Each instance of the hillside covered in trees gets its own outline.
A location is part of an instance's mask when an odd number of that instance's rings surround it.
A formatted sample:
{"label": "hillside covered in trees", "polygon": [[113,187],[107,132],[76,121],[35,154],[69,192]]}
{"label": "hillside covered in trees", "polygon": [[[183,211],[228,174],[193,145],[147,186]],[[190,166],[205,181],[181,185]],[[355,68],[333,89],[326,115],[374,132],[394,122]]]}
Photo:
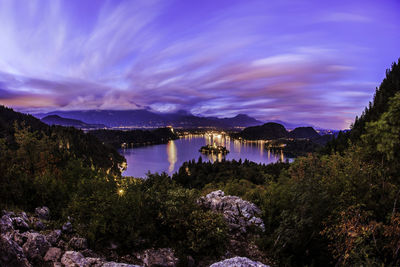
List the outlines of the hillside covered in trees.
{"label": "hillside covered in trees", "polygon": [[[249,162],[223,161],[214,163],[198,161],[185,162],[178,172],[171,177],[165,174],[151,174],[144,180],[121,176],[115,166],[124,161],[112,149],[105,146],[92,136],[71,128],[50,127],[33,118],[2,107],[0,115],[0,208],[32,210],[35,206],[48,205],[54,213],[52,217],[63,222],[72,216],[76,231],[88,239],[90,248],[97,251],[106,250],[111,241],[119,244],[113,253],[121,256],[150,248],[173,248],[184,267],[189,263],[206,267],[213,261],[224,258],[227,253],[253,258],[263,255],[269,257],[272,265],[291,266],[394,266],[400,265],[400,213],[399,209],[400,185],[400,78],[399,63],[393,64],[375,95],[374,100],[360,118],[356,119],[351,132],[332,141],[324,154],[313,153],[296,159],[293,163],[278,163],[270,165],[262,165]],[[238,196],[259,206],[264,231],[254,231],[239,238],[232,236],[222,215],[206,209],[198,204],[201,197],[215,190],[223,190],[226,195]],[[278,132],[284,133],[283,129],[277,126]],[[246,247],[260,254],[252,254]],[[244,250],[232,250],[235,246]]]}
{"label": "hillside covered in trees", "polygon": [[397,62],[393,62],[391,69],[386,70],[386,76],[378,88],[377,87],[372,102],[370,101],[360,116],[356,116],[354,123],[351,126],[351,131],[339,133],[338,137],[328,144],[325,151],[328,153],[335,151],[342,152],[348,149],[350,143],[359,143],[363,134],[365,134],[367,128],[367,124],[378,120],[382,114],[388,111],[391,97],[392,99],[400,90],[400,60]]}
{"label": "hillside covered in trees", "polygon": [[269,122],[259,126],[254,126],[245,128],[241,132],[237,133],[231,133],[232,137],[237,138],[248,140],[272,140],[284,138],[299,139],[308,139],[312,140],[321,137],[312,127],[297,127],[291,131],[287,131],[285,127],[281,124],[273,122]]}
{"label": "hillside covered in trees", "polygon": [[155,144],[161,144],[166,143],[170,140],[174,140],[178,138],[171,128],[159,128],[152,130],[129,130],[125,131],[119,130],[108,130],[104,129],[98,130],[91,130],[90,134],[98,138],[102,142],[106,144],[110,145],[116,148],[127,147],[134,147]]}
{"label": "hillside covered in trees", "polygon": [[[16,112],[9,108],[0,105],[0,138],[4,138],[4,143],[8,148],[15,149],[21,148],[22,144],[18,142],[27,142],[27,145],[32,145],[30,153],[40,153],[45,154],[43,150],[60,150],[56,152],[65,153],[65,162],[68,158],[81,159],[86,166],[92,166],[119,173],[122,166],[126,160],[114,149],[108,146],[104,146],[97,138],[73,127],[50,126],[30,115]],[[26,140],[20,140],[26,137],[34,139],[43,142],[43,147],[35,147]],[[47,146],[46,142],[51,142]],[[25,136],[18,136],[20,134]]]}
{"label": "hillside covered in trees", "polygon": [[284,126],[278,123],[270,122],[259,126],[254,126],[245,128],[245,129],[238,133],[231,135],[235,138],[240,138],[248,140],[276,139],[283,138],[288,136],[288,133]]}
{"label": "hillside covered in trees", "polygon": [[298,127],[288,132],[285,127],[278,123],[271,122],[258,126],[248,127],[238,133],[231,133],[232,138],[247,140],[268,140],[264,147],[268,150],[273,150],[278,152],[283,151],[287,157],[305,156],[309,153],[316,152],[323,150],[323,146],[334,138],[334,136],[329,134],[321,135],[311,127]]}

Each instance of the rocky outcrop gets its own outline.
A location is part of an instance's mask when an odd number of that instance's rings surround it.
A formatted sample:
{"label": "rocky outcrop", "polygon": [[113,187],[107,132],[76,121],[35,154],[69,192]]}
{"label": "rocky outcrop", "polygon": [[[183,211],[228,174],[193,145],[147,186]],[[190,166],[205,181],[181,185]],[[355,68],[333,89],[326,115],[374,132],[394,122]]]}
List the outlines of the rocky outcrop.
{"label": "rocky outcrop", "polygon": [[105,261],[100,258],[86,257],[84,257],[82,253],[74,251],[68,251],[63,254],[61,261],[61,264],[66,267],[141,267],[137,265],[128,264],[124,263],[108,262]]}
{"label": "rocky outcrop", "polygon": [[65,267],[78,267],[91,266],[100,266],[105,262],[100,259],[101,258],[96,258],[84,257],[80,252],[72,251],[66,251],[62,257],[61,262]]}
{"label": "rocky outcrop", "polygon": [[[267,255],[263,251],[259,249],[255,241],[260,232],[265,231],[265,227],[262,219],[258,217],[261,213],[261,210],[253,203],[244,200],[237,196],[225,196],[225,192],[218,190],[198,199],[198,204],[207,209],[221,214],[225,220],[229,229],[229,233],[225,257],[231,259],[216,263],[211,266],[267,266],[260,262],[271,263]],[[237,256],[244,256],[249,258],[242,258]],[[207,267],[210,263],[209,261]]]}
{"label": "rocky outcrop", "polygon": [[[86,239],[77,235],[72,229],[72,223],[68,223],[66,229],[48,229],[40,231],[35,230],[34,222],[42,222],[43,218],[48,218],[49,210],[41,208],[36,210],[35,215],[29,215],[22,213],[3,212],[0,221],[0,266],[15,266],[28,267],[37,266],[70,267],[138,267],[142,266],[149,267],[176,267],[180,263],[172,248],[154,248],[132,253],[124,256],[119,256],[117,252],[118,244],[110,242],[110,248],[95,252],[88,248],[88,243]],[[223,191],[216,191],[199,200],[202,205],[217,212],[223,213],[228,222],[238,224],[246,230],[250,227],[262,228],[260,223],[255,223],[259,218],[255,216],[260,212],[254,204],[233,196],[224,196]],[[258,254],[258,248],[246,241],[249,236],[234,237],[228,245],[228,250],[224,257],[234,257],[228,260],[215,263],[211,266],[266,266],[259,262],[245,258],[235,257],[237,255],[243,255],[255,260],[269,263],[263,256]],[[189,267],[200,266],[209,266],[213,261],[212,257],[204,261],[196,261],[188,255],[184,265]],[[55,224],[50,221],[44,221],[48,228]],[[241,250],[244,246],[251,252]]]}
{"label": "rocky outcrop", "polygon": [[[23,212],[16,214],[12,212],[3,211],[0,220],[0,266],[19,266],[23,267],[40,266],[79,267],[138,267],[140,266],[124,263],[120,263],[112,261],[106,261],[104,257],[99,256],[88,248],[86,239],[73,234],[71,222],[65,223],[63,231],[59,229],[42,231],[38,232],[36,225],[39,224],[49,224],[50,214],[50,210],[46,207],[36,208],[34,216],[29,216]],[[163,262],[150,253],[149,260],[156,262]],[[163,252],[166,257],[165,263],[171,261],[167,256],[166,251]],[[41,221],[46,219],[45,223]]]}
{"label": "rocky outcrop", "polygon": [[50,219],[50,211],[48,207],[42,206],[44,207],[39,207],[35,209],[35,212],[37,216],[39,219],[48,220]]}
{"label": "rocky outcrop", "polygon": [[52,246],[56,246],[58,243],[60,239],[61,235],[61,230],[57,230],[59,229],[52,231],[46,235],[46,239]]}
{"label": "rocky outcrop", "polygon": [[29,225],[28,223],[29,219],[27,218],[25,219],[21,217],[14,217],[13,220],[13,224],[15,229],[18,229],[22,231],[27,231],[29,229]]}
{"label": "rocky outcrop", "polygon": [[144,265],[146,266],[173,267],[177,266],[178,262],[178,257],[177,259],[174,255],[174,251],[172,249],[168,248],[163,248],[159,249],[149,249],[144,252]]}
{"label": "rocky outcrop", "polygon": [[209,266],[212,267],[257,267],[269,267],[269,265],[266,265],[260,262],[253,261],[245,257],[236,257],[228,259],[218,262],[211,265]]}
{"label": "rocky outcrop", "polygon": [[60,259],[62,255],[62,250],[60,248],[54,247],[50,247],[52,248],[49,248],[44,257],[44,261],[49,262],[59,262]]}
{"label": "rocky outcrop", "polygon": [[27,267],[32,266],[28,261],[22,249],[18,244],[18,243],[13,240],[12,241],[11,235],[2,232],[0,236],[0,266],[16,266]]}
{"label": "rocky outcrop", "polygon": [[239,197],[235,196],[225,196],[224,192],[220,190],[209,193],[209,194],[204,197],[201,197],[198,202],[202,206],[216,212],[223,213],[224,218],[228,225],[231,232],[239,235],[242,234],[246,234],[250,228],[256,228],[264,232],[265,228],[263,220],[256,216],[261,213],[260,209],[254,204],[250,202],[244,200]]}
{"label": "rocky outcrop", "polygon": [[103,264],[102,263],[101,267],[142,267],[138,265],[134,265],[122,263],[111,262],[107,262]]}
{"label": "rocky outcrop", "polygon": [[41,262],[43,261],[43,257],[46,253],[49,248],[50,248],[50,244],[49,244],[44,236],[38,233],[30,233],[29,232],[27,241],[25,243],[22,248],[23,248],[24,253],[28,259],[32,262],[36,263]]}
{"label": "rocky outcrop", "polygon": [[84,238],[77,237],[73,237],[68,243],[69,247],[70,247],[76,250],[83,250],[87,249],[87,240]]}
{"label": "rocky outcrop", "polygon": [[10,216],[11,215],[5,214],[1,217],[0,222],[0,229],[1,233],[5,233],[13,230],[13,222]]}
{"label": "rocky outcrop", "polygon": [[71,222],[66,222],[62,227],[62,232],[67,233],[71,233],[73,232],[73,228]]}

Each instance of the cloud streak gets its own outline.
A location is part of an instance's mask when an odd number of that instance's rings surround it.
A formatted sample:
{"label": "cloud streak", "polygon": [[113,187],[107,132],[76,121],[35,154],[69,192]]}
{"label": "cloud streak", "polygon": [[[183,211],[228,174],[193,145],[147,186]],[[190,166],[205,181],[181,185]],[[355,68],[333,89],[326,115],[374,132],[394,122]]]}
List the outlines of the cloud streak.
{"label": "cloud streak", "polygon": [[246,3],[239,1],[203,1],[199,2],[177,1],[85,1],[83,5],[77,1],[31,1],[24,7],[12,0],[0,0],[0,93],[0,103],[25,111],[42,111],[58,109],[125,109],[150,108],[161,112],[183,109],[199,115],[225,116],[246,113],[262,120],[278,119],[293,122],[305,122],[331,128],[345,128],[370,100],[375,88],[384,75],[384,69],[399,56],[400,37],[394,35],[400,28],[395,10],[400,7],[396,1],[385,1],[386,6],[358,1],[339,1],[328,5],[315,0],[272,3],[261,1]]}

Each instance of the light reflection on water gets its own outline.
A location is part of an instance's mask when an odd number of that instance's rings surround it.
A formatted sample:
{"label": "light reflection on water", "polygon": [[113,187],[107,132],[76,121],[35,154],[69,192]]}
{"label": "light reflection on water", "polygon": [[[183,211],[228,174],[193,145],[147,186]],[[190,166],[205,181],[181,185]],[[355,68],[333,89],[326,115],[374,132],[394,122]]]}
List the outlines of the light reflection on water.
{"label": "light reflection on water", "polygon": [[177,161],[177,151],[176,146],[174,141],[169,141],[167,145],[167,152],[169,165],[168,172],[171,173],[172,173],[175,168],[175,164]]}
{"label": "light reflection on water", "polygon": [[[286,160],[282,151],[277,154],[269,150],[264,149],[265,141],[245,142],[241,142],[237,140],[230,139],[229,136],[221,135],[187,135],[177,140],[170,141],[166,144],[157,145],[135,148],[121,149],[120,153],[125,156],[128,165],[127,170],[122,174],[127,176],[142,177],[146,177],[146,172],[156,173],[166,172],[172,174],[177,171],[183,162],[195,159],[197,161],[200,156],[203,161],[209,161],[213,162],[218,161],[235,159],[236,160],[242,159],[243,162],[246,159],[258,163],[262,163],[266,164],[274,162]],[[226,146],[230,153],[226,155],[218,154],[212,154],[204,155],[199,152],[200,147],[209,144],[214,144],[214,142],[218,145]]]}

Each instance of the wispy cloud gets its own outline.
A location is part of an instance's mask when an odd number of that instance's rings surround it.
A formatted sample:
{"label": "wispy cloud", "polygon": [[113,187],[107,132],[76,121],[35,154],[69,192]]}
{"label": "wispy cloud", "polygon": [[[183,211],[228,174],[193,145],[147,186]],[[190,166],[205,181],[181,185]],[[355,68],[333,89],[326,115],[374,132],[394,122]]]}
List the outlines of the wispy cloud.
{"label": "wispy cloud", "polygon": [[[188,110],[196,114],[222,116],[246,113],[262,120],[276,119],[307,122],[326,127],[345,128],[368,101],[383,75],[385,67],[398,56],[400,37],[394,37],[392,30],[399,29],[399,23],[394,10],[398,3],[388,0],[384,8],[377,9],[377,4],[365,3],[358,9],[343,0],[331,5],[312,0],[293,3],[257,1],[246,3],[239,1],[202,1],[198,2],[149,0],[135,1],[41,1],[32,0],[23,5],[13,0],[0,0],[0,103],[24,110],[79,109],[132,109],[148,107],[158,111]],[[367,31],[365,24],[372,25]],[[377,43],[375,34],[381,39]]]}
{"label": "wispy cloud", "polygon": [[366,16],[355,13],[343,12],[334,12],[336,13],[331,13],[321,18],[322,21],[331,22],[359,22],[364,23],[371,22],[374,20],[370,17]]}

